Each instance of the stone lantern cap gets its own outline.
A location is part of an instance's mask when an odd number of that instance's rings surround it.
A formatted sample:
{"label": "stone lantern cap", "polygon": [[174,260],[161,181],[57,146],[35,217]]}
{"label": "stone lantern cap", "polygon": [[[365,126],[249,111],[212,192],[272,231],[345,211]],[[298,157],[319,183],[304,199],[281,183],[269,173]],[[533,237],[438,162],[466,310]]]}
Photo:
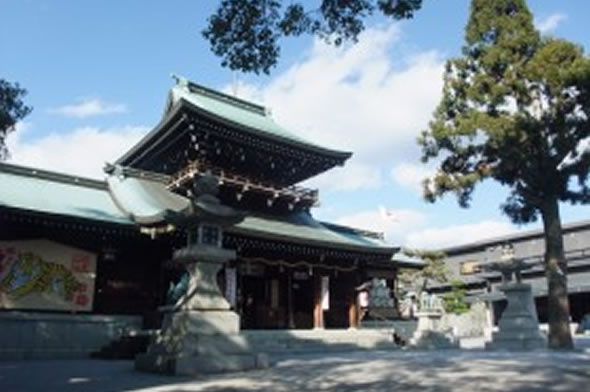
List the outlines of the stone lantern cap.
{"label": "stone lantern cap", "polygon": [[483,271],[500,272],[504,283],[512,281],[512,277],[514,276],[517,283],[522,283],[521,272],[532,268],[539,263],[537,262],[528,262],[522,259],[516,257],[513,247],[510,245],[505,245],[502,249],[502,253],[500,260],[488,262],[480,263],[478,265]]}

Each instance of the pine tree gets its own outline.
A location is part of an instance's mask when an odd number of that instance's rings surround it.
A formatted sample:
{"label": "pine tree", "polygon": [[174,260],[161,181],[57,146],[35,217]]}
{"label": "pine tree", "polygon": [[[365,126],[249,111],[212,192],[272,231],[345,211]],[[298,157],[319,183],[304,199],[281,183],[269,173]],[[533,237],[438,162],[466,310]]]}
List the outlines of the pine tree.
{"label": "pine tree", "polygon": [[443,260],[447,257],[443,252],[426,250],[412,249],[403,249],[402,252],[407,256],[419,258],[425,263],[423,268],[417,269],[403,269],[399,276],[400,283],[407,288],[411,288],[419,294],[427,288],[430,282],[441,283],[447,282],[449,277],[449,271],[447,266]]}
{"label": "pine tree", "polygon": [[589,155],[562,169],[559,164],[579,143],[590,136],[590,61],[579,46],[563,40],[543,37],[535,29],[532,16],[524,0],[473,0],[461,57],[447,61],[444,79],[443,97],[427,130],[423,132],[418,141],[422,148],[424,163],[435,158],[440,164],[437,174],[424,182],[425,198],[432,202],[448,192],[455,193],[461,206],[468,208],[475,185],[486,179],[492,179],[509,188],[510,194],[500,208],[516,223],[522,224],[542,219],[545,239],[545,266],[548,288],[549,347],[567,349],[573,347],[569,324],[569,306],[567,290],[567,270],[559,211],[559,202],[586,203],[590,202],[590,193],[587,182],[590,159]]}
{"label": "pine tree", "polygon": [[374,14],[381,14],[387,18],[395,20],[412,18],[415,12],[421,8],[423,0],[323,0],[315,2],[272,0],[222,0],[214,14],[209,17],[207,26],[202,33],[210,43],[213,53],[222,58],[222,66],[245,72],[268,73],[277,63],[280,53],[280,37],[294,37],[307,34],[319,37],[338,46],[347,41],[355,42],[365,27],[364,21]]}
{"label": "pine tree", "polygon": [[20,87],[18,83],[12,83],[0,78],[0,161],[6,159],[8,156],[8,151],[5,142],[8,133],[14,131],[16,123],[30,113],[32,109],[23,103],[22,98],[26,94],[26,90]]}

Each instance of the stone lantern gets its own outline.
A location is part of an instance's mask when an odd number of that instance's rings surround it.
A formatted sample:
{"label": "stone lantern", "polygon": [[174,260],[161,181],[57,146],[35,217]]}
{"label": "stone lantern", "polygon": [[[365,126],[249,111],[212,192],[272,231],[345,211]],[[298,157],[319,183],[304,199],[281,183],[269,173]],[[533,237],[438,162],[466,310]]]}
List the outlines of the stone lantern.
{"label": "stone lantern", "polygon": [[174,304],[160,308],[164,313],[162,327],[149,346],[147,352],[136,356],[135,366],[139,370],[161,373],[186,375],[243,370],[268,366],[266,355],[252,353],[244,336],[239,333],[239,318],[221,292],[217,283],[217,275],[226,262],[236,258],[235,251],[223,248],[223,229],[244,220],[245,214],[222,204],[217,197],[217,180],[211,176],[201,176],[195,180],[189,198],[168,191],[162,182],[115,168],[107,180],[110,192],[117,206],[139,225],[148,228],[144,231],[157,230],[164,226],[183,229],[187,236],[186,245],[173,253],[173,262],[183,265],[189,275],[186,291]]}
{"label": "stone lantern", "polygon": [[486,342],[486,349],[497,350],[529,350],[542,349],[547,347],[546,337],[540,332],[536,309],[530,284],[522,283],[521,271],[533,268],[536,263],[529,263],[517,257],[511,244],[507,244],[502,247],[502,254],[499,261],[480,264],[483,270],[488,271],[499,272],[502,276],[502,284],[497,288],[503,292],[507,300],[507,305],[498,323],[498,331],[493,333],[491,342]]}

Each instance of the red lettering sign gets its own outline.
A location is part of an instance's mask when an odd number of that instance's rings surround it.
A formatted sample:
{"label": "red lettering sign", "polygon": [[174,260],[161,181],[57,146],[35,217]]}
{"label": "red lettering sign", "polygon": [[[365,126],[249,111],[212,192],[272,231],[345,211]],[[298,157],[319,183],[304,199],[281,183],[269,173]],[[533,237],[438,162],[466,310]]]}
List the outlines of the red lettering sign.
{"label": "red lettering sign", "polygon": [[88,296],[83,294],[81,294],[76,296],[76,302],[75,300],[76,305],[78,305],[82,307],[86,306],[88,304],[89,300]]}
{"label": "red lettering sign", "polygon": [[72,257],[71,263],[72,267],[71,268],[73,272],[78,273],[86,273],[90,271],[90,256],[85,254],[74,254]]}

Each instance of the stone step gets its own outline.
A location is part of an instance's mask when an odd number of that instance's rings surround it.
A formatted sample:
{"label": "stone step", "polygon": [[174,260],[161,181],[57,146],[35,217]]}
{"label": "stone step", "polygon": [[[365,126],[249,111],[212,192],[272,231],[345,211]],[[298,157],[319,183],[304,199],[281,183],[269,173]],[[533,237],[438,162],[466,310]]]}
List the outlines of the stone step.
{"label": "stone step", "polygon": [[492,334],[493,340],[504,339],[545,339],[544,335],[541,331],[537,329],[525,330],[520,329],[510,330],[503,330],[505,329],[499,331]]}
{"label": "stone step", "polygon": [[486,342],[486,349],[495,350],[509,350],[507,351],[516,350],[540,350],[548,348],[545,339],[538,338],[540,339],[505,339],[495,340],[491,342]]}
{"label": "stone step", "polygon": [[267,368],[269,365],[268,357],[264,354],[234,354],[195,356],[182,356],[178,357],[148,353],[144,353],[137,356],[135,362],[135,367],[137,370],[155,373],[174,375],[198,375],[214,373],[221,373],[231,371],[238,371]]}
{"label": "stone step", "polygon": [[393,331],[389,330],[313,330],[298,331],[288,330],[282,331],[243,331],[242,333],[248,340],[252,349],[258,352],[263,352],[278,353],[286,351],[309,352],[336,351],[345,351],[369,349],[393,349],[397,347],[394,343],[393,336]]}

